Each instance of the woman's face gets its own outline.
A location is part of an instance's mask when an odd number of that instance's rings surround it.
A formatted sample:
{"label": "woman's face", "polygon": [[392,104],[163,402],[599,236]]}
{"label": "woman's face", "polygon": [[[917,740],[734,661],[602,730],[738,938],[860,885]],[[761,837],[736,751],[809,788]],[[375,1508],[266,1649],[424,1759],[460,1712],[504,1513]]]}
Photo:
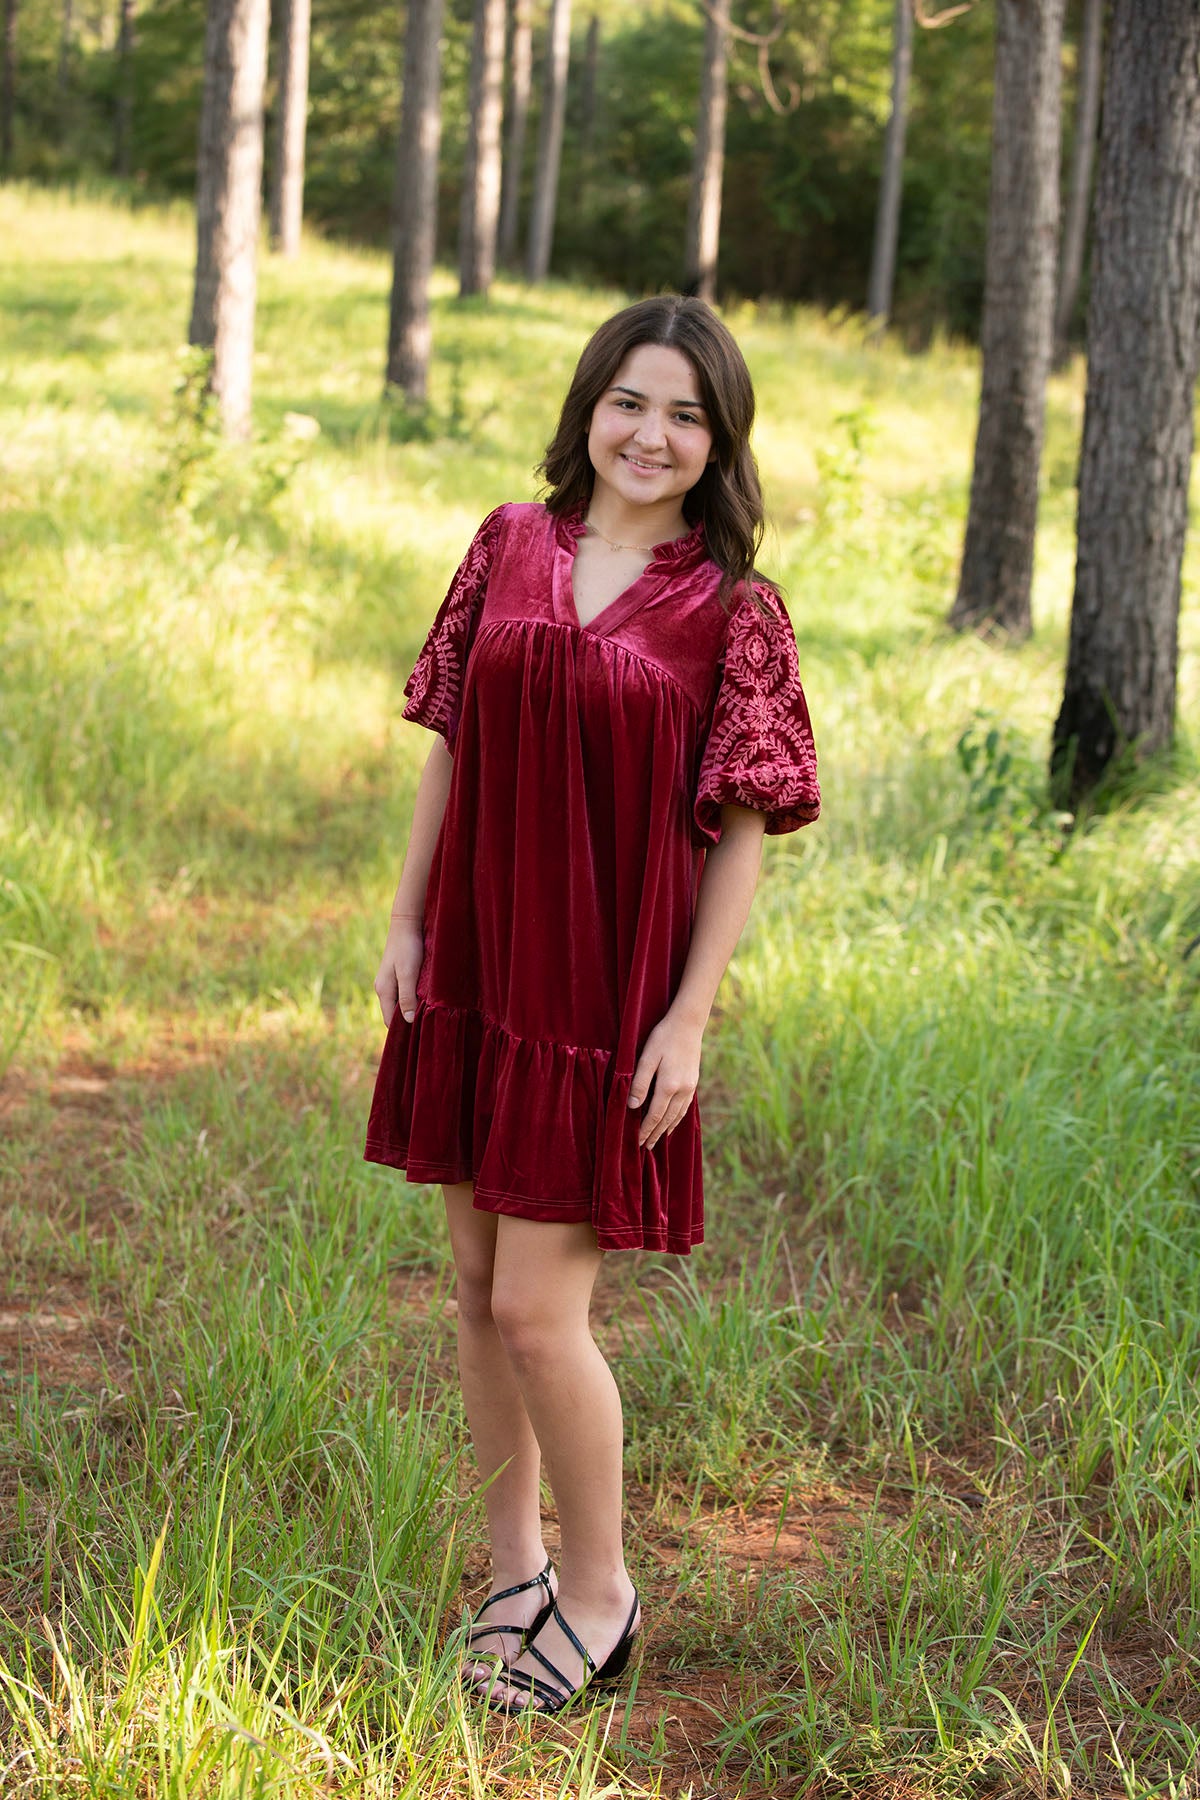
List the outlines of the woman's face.
{"label": "woman's face", "polygon": [[656,506],[682,499],[699,480],[714,456],[712,428],[701,399],[699,382],[690,359],[672,347],[644,343],[628,352],[593,410],[586,444],[596,479],[593,497],[606,490],[626,506]]}

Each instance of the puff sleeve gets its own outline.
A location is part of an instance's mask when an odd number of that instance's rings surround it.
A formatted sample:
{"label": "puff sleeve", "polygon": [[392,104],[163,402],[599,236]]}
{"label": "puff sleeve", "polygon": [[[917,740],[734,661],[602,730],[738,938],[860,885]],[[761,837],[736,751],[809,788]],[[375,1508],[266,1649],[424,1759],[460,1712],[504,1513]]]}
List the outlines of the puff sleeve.
{"label": "puff sleeve", "polygon": [[459,720],[464,676],[480,608],[497,551],[505,508],[499,507],[490,514],[477,531],[437,613],[421,651],[403,690],[408,699],[401,716],[440,733],[451,748]]}
{"label": "puff sleeve", "polygon": [[720,807],[733,803],[767,813],[766,833],[777,835],[795,830],[817,819],[820,804],[815,750],[808,711],[800,681],[795,633],[783,603],[771,589],[754,589],[768,610],[764,615],[751,595],[745,594],[731,615],[712,717],[701,760],[694,810],[694,823],[701,843],[716,844],[720,838]]}

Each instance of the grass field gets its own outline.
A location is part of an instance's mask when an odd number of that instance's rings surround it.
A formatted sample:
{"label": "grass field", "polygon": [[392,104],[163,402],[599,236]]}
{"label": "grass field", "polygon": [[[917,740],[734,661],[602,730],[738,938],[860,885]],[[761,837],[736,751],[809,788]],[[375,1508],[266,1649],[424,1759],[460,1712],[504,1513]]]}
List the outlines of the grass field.
{"label": "grass field", "polygon": [[815,829],[768,845],[760,894],[705,1043],[708,1244],[692,1259],[610,1257],[596,1315],[626,1394],[632,1564],[649,1620],[639,1671],[617,1699],[558,1723],[481,1719],[456,1690],[457,1627],[483,1590],[482,1531],[452,1375],[453,1295],[438,1196],[359,1161],[380,1028],[371,988],[426,734],[399,721],[402,683],[466,539],[489,506],[525,496],[578,347],[619,296],[499,284],[491,305],[460,305],[440,280],[430,416],[387,415],[378,400],[388,277],[383,259],[310,243],[296,266],[263,265],[254,446],[224,451],[173,400],[191,288],[190,218],[0,187],[0,1072],[0,1348],[0,1795],[451,1798],[1124,1796],[1200,1795],[1200,950],[1200,812],[1193,745],[1200,720],[1200,559],[1186,565],[1179,752],[1128,777],[1110,809],[1073,826],[1050,809],[1043,774],[1069,606],[1080,369],[1052,386],[1032,643],[1008,652],[945,633],[965,504],[978,365],[965,349],[865,348],[858,324],[747,308],[732,317],[760,390],[759,450],[775,529],[764,563],[785,582],[821,752],[826,815]]}

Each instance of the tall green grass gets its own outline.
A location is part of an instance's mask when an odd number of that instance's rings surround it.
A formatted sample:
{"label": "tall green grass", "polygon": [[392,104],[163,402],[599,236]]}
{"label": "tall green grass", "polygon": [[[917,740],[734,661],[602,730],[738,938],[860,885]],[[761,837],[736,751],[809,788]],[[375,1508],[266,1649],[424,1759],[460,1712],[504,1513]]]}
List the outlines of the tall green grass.
{"label": "tall green grass", "polygon": [[[691,1261],[610,1259],[606,1327],[626,1396],[634,1563],[649,1599],[647,1661],[634,1693],[571,1727],[493,1729],[462,1705],[453,1678],[461,1578],[478,1576],[481,1532],[453,1379],[452,1292],[438,1198],[358,1161],[379,1026],[369,988],[424,742],[400,722],[401,685],[468,533],[493,503],[525,495],[577,350],[618,296],[500,284],[490,306],[458,305],[439,279],[431,408],[418,417],[379,404],[387,272],[381,260],[311,243],[297,267],[264,264],[253,447],[231,452],[193,420],[180,352],[192,261],[187,215],[119,209],[3,188],[5,360],[0,370],[0,900],[3,1242],[11,1308],[76,1308],[96,1329],[87,1354],[27,1357],[2,1372],[4,1793],[546,1795],[873,1792],[1185,1795],[1198,1760],[1200,1092],[1196,558],[1186,562],[1178,753],[1125,779],[1107,811],[1074,822],[1053,813],[1043,778],[1069,599],[1079,369],[1052,383],[1032,644],[1007,653],[944,632],[965,503],[977,369],[954,345],[920,358],[865,344],[857,324],[745,307],[733,318],[760,392],[758,447],[775,526],[766,565],[785,580],[818,736],[827,811],[813,831],[768,844],[760,893],[705,1045],[709,1244]],[[742,1553],[744,1521],[777,1519],[779,1544],[828,1498],[838,1529],[803,1563]],[[82,1069],[99,1093],[84,1109],[68,1083]]]}

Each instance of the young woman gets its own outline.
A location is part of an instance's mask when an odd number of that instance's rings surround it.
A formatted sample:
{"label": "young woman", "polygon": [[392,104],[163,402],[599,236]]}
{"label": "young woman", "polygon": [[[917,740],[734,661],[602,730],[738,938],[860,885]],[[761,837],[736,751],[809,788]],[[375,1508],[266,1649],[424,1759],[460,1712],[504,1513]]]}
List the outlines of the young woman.
{"label": "young woman", "polygon": [[[818,815],[817,767],[791,626],[776,589],[754,573],[763,506],[749,439],[755,403],[746,364],[727,329],[701,301],[671,295],[636,303],[602,325],[583,351],[543,464],[546,503],[501,505],[479,528],[407,683],[405,716],[437,732],[422,777],[376,990],[388,1028],[368,1131],[366,1157],[443,1186],[457,1276],[459,1362],[465,1405],[485,1494],[495,1590],[471,1628],[466,1673],[495,1707],[552,1711],[622,1672],[641,1621],[622,1538],[622,1417],[617,1385],[589,1330],[589,1297],[604,1253],[633,1247],[686,1254],[703,1236],[698,1084],[703,1030],[756,889],[763,833],[792,831]],[[543,1465],[555,1500],[561,1545],[560,1577],[546,1558],[539,1505]]]}

